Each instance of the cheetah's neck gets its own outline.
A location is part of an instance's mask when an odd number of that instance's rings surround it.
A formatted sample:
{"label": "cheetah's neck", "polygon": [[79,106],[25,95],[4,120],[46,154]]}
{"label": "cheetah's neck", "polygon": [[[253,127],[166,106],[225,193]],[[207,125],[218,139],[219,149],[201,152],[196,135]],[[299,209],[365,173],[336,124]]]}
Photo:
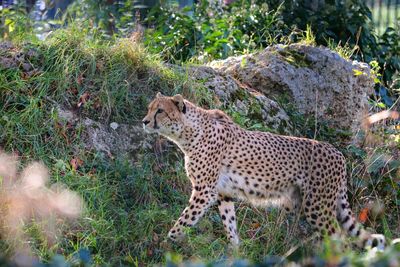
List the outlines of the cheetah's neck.
{"label": "cheetah's neck", "polygon": [[179,136],[167,136],[167,138],[174,142],[183,151],[185,155],[191,155],[196,146],[200,144],[204,134],[204,125],[207,120],[207,116],[206,111],[200,108],[195,106],[189,102],[185,101],[186,107],[186,112],[184,120],[184,126],[182,131]]}

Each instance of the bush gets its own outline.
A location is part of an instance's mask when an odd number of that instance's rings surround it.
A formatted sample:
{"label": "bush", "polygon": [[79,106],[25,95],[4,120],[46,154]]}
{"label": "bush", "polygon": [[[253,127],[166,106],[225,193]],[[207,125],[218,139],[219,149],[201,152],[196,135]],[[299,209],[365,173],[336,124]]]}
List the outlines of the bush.
{"label": "bush", "polygon": [[185,61],[192,59],[203,61],[225,58],[234,55],[238,55],[252,51],[255,49],[265,47],[273,43],[277,43],[282,32],[281,28],[283,27],[279,22],[276,12],[270,10],[267,4],[260,4],[242,0],[235,3],[227,7],[221,8],[216,4],[209,4],[206,0],[195,6],[194,14],[189,16],[189,9],[179,10],[170,6],[161,6],[153,9],[145,21],[151,27],[147,32],[145,42],[148,46],[150,50],[156,53],[161,53],[165,60],[170,62]]}
{"label": "bush", "polygon": [[14,6],[13,8],[6,8],[0,9],[0,38],[18,40],[26,38],[26,35],[32,34],[33,30],[33,25],[26,11],[24,6],[19,4]]}

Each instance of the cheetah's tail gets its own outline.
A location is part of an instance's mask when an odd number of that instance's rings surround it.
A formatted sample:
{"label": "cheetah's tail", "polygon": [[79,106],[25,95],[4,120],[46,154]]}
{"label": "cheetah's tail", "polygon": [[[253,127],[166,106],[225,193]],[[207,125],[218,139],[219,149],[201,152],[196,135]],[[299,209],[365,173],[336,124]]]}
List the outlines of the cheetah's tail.
{"label": "cheetah's tail", "polygon": [[359,247],[375,247],[380,250],[383,250],[385,246],[385,237],[380,234],[372,234],[365,230],[360,223],[356,220],[352,211],[351,211],[349,203],[347,198],[347,194],[345,192],[341,194],[338,203],[338,207],[337,218],[342,227],[347,231],[350,236],[359,238]]}

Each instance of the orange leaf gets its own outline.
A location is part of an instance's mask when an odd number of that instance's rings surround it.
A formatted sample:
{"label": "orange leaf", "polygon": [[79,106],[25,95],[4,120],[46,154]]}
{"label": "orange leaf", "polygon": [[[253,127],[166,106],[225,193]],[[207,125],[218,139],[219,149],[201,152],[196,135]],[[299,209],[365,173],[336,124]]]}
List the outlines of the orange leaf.
{"label": "orange leaf", "polygon": [[79,100],[79,101],[77,105],[78,108],[85,104],[88,100],[90,96],[88,92],[83,93],[80,97]]}
{"label": "orange leaf", "polygon": [[73,158],[72,158],[70,162],[72,169],[76,171],[83,163],[83,162],[80,158],[76,157],[75,157]]}
{"label": "orange leaf", "polygon": [[362,209],[359,215],[359,220],[361,223],[365,223],[368,218],[369,208],[365,207],[367,208]]}

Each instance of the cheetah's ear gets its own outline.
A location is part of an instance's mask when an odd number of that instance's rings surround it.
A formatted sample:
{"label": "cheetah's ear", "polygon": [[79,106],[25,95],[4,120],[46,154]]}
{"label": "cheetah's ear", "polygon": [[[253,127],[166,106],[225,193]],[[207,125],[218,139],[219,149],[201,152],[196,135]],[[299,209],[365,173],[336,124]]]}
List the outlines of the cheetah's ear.
{"label": "cheetah's ear", "polygon": [[184,100],[182,96],[183,95],[177,94],[172,97],[172,99],[174,103],[182,113],[186,113],[186,106],[184,102]]}
{"label": "cheetah's ear", "polygon": [[156,98],[164,97],[163,96],[161,93],[162,92],[158,92],[156,95]]}

